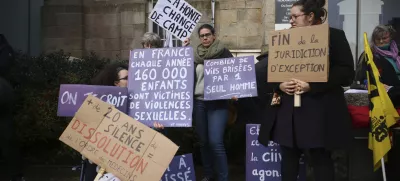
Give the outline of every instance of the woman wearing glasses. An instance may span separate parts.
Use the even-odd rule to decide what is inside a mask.
[[[199,139],[204,173],[204,177],[201,181],[210,181],[214,180],[213,169],[215,165],[218,175],[218,181],[228,181],[228,169],[227,158],[223,141],[224,133],[228,119],[228,100],[208,101],[204,101],[204,60],[226,58],[233,57],[230,51],[217,39],[216,40],[215,30],[210,24],[204,24],[198,28],[198,34],[201,42],[198,46],[193,48],[194,50],[195,77],[194,102],[194,121]]]
[[[104,69],[96,75],[96,77],[92,79],[91,84],[94,85],[110,86],[127,87],[128,83],[128,70],[127,66],[117,63],[113,63],[106,65]],[[83,158],[86,162],[85,175],[85,181],[93,181],[97,174],[97,170],[96,172],[97,165],[91,162],[83,157]]]
[[[123,87],[128,87],[128,67],[124,65],[117,63],[111,63],[104,68],[92,81],[92,85],[114,86]],[[160,37],[156,33],[148,32],[143,35],[141,43],[143,48],[162,48],[163,45]],[[96,172],[97,165],[91,163],[87,160],[87,166],[85,174],[85,181],[93,181],[97,174],[97,170]],[[154,122],[154,127],[156,130],[160,130],[164,128],[163,125],[157,122]],[[108,175],[114,177],[111,173]]]
[[[373,59],[376,65],[379,70],[381,81],[385,86],[392,101],[395,106],[400,106],[400,53],[398,44],[392,39],[395,37],[396,32],[391,26],[379,25],[373,31],[371,37],[371,47],[373,54]],[[366,55],[363,53],[360,57],[357,69],[356,81],[357,80],[367,88],[367,76],[366,78],[367,65],[364,56]]]
[[[289,80],[275,85],[274,96],[281,99],[280,103],[272,105],[270,101],[268,106],[262,114],[261,118],[263,118],[260,130],[259,141],[262,145],[267,145],[270,140],[280,144],[282,157],[281,168],[282,181],[296,181],[298,173],[300,156],[303,152],[306,157],[306,163],[313,167],[314,171],[314,176],[316,181],[334,181],[334,169],[333,162],[331,158],[331,150],[348,146],[351,140],[351,119],[347,107],[342,86],[350,86],[354,77],[354,72],[353,57],[347,40],[344,31],[337,29],[329,28],[330,37],[325,37],[330,39],[329,48],[329,78],[328,82],[322,83],[310,83],[295,79]],[[321,24],[326,20],[327,14],[324,8],[325,0],[299,0],[292,5],[291,12],[291,18],[290,22],[293,28],[309,26]],[[301,107],[294,107],[294,99],[293,95],[297,90],[301,96]]]

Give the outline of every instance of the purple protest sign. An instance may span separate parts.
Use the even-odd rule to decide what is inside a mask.
[[[205,60],[204,69],[204,99],[209,100],[230,99],[234,96],[238,98],[249,97],[253,97],[257,96],[257,86],[256,82],[255,73],[254,56],[245,56],[243,57],[236,57],[221,59]]]
[[[123,112],[127,113],[128,103],[127,88],[123,88],[114,86],[98,86],[92,85],[70,84],[61,84],[60,87],[58,102],[58,111],[56,115],[66,117],[73,117],[78,109],[79,109],[81,105],[88,95],[92,94],[97,97],[104,101],[114,105],[118,109]]]
[[[161,181],[174,181],[178,180],[183,181],[196,181],[196,179],[194,167],[192,154],[185,154],[187,155],[183,155],[175,156],[169,165],[169,166],[165,172],[161,179]]]
[[[282,157],[280,152],[280,148],[278,144],[271,141],[267,147],[264,146],[258,143],[259,128],[259,124],[247,124],[246,127],[246,181],[254,181],[258,180],[263,181],[263,180],[274,181],[281,181],[281,164],[280,164]],[[306,170],[304,162],[303,163],[303,156],[299,161],[300,166],[299,173],[298,181],[306,181]]]
[[[148,49],[137,49],[130,52],[128,91],[130,95],[129,115],[144,124],[150,126],[156,121],[162,124],[166,127],[191,127],[192,123],[193,91],[194,74],[193,55],[193,49],[190,47],[178,47],[176,48]]]

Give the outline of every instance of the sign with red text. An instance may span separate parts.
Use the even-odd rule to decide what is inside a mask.
[[[132,118],[117,109],[112,105],[104,102],[90,94],[85,100],[80,108],[60,138],[61,141],[78,151],[87,158],[116,176],[123,181],[159,181],[176,153],[178,147],[166,137]]]
[[[179,39],[183,41],[191,35],[195,29],[196,25],[200,21],[202,14],[188,3],[183,0],[158,0],[157,4],[154,7],[148,18],[167,31],[173,34]]]
[[[329,64],[329,25],[326,24],[294,28],[287,30],[273,31],[269,33],[269,39],[268,74],[268,82],[285,82],[295,78],[307,82],[328,82]]]

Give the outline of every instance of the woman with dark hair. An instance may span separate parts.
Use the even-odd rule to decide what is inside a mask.
[[[354,75],[354,66],[353,57],[347,40],[344,31],[330,27],[329,32],[330,32],[329,42],[329,77],[328,82],[320,83],[305,82],[294,78],[285,82],[275,84],[274,97],[281,99],[280,102],[272,105],[271,100],[266,108],[261,114],[262,122],[259,137],[259,142],[264,145],[268,145],[269,141],[274,141],[280,145],[282,154],[281,169],[282,181],[297,181],[299,166],[299,160],[302,153],[306,155],[306,162],[313,167],[316,181],[334,181],[334,169],[333,162],[331,158],[331,149],[347,148],[351,140],[351,119],[347,107],[342,86],[349,86],[352,82]],[[293,28],[317,25],[324,23],[327,17],[326,10],[323,8],[325,4],[325,0],[299,0],[292,5],[291,12],[291,18],[290,23]],[[301,107],[294,107],[294,99],[293,94],[301,94]]]
[[[107,65],[91,80],[91,84],[93,85],[110,86],[127,87],[128,83],[128,67],[120,63],[111,63]],[[93,163],[90,162],[90,161],[83,157],[83,158],[86,162],[85,177],[85,181],[93,181],[97,174],[97,170],[96,172],[97,165]]]
[[[128,70],[127,66],[117,63],[113,63],[106,65],[104,69],[99,73],[98,73],[96,77],[92,79],[91,84],[94,85],[113,86],[123,87],[127,87],[128,79]]]
[[[213,180],[213,165],[217,170],[219,181],[228,181],[228,169],[227,158],[223,141],[224,133],[228,119],[228,100],[204,101],[204,60],[234,57],[231,53],[220,41],[216,39],[215,30],[210,24],[204,24],[198,28],[198,34],[201,41],[201,44],[194,48],[195,80],[194,99],[194,113],[195,129],[199,137],[200,147],[204,172],[204,177],[202,181],[209,181]]]

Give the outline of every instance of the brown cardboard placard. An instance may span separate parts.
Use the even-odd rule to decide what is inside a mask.
[[[87,158],[103,168],[108,172],[110,172],[117,176],[121,181],[159,181],[178,149],[176,145],[166,137],[132,118],[97,98],[89,95],[75,116],[81,123],[92,123],[90,128],[84,129],[81,134],[79,129],[72,129],[74,124],[75,117],[71,122],[60,138],[60,140],[74,148]],[[65,139],[67,135],[73,135],[77,137],[82,134],[81,139],[85,140],[86,144],[82,143],[78,146],[69,139]],[[90,101],[97,106],[99,110],[93,111],[92,107],[84,104]]]
[[[90,97],[94,97],[90,95],[81,106],[67,127],[62,134],[59,139],[66,144],[78,151],[81,152],[94,132],[100,124],[104,116],[102,116],[115,107],[111,105],[93,98],[88,98]]]
[[[329,64],[329,24],[322,24],[319,25],[295,28],[286,30],[272,31],[269,34],[269,46],[268,69],[268,82],[285,82],[295,78],[307,82],[328,82]]]

